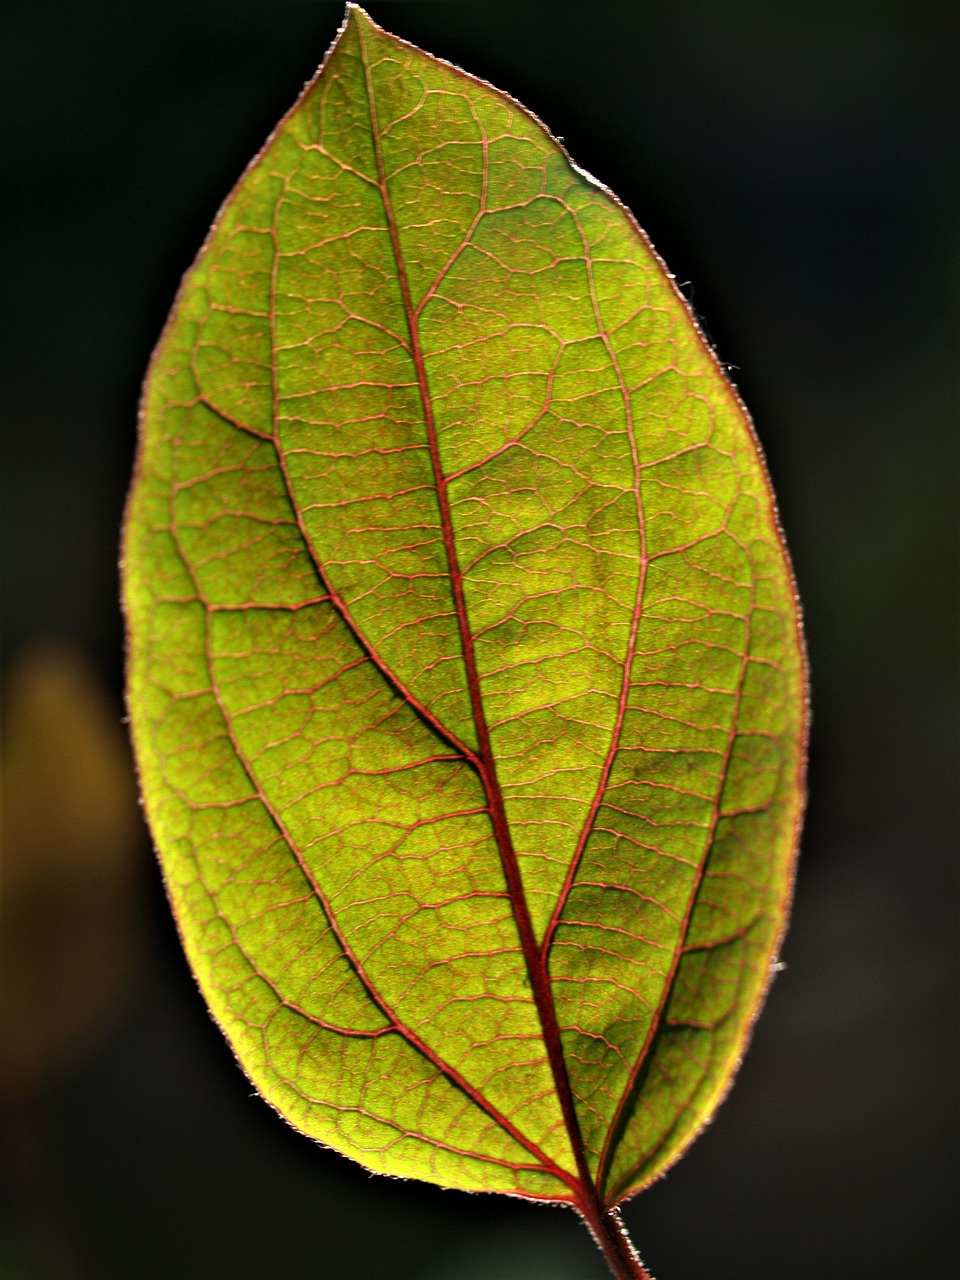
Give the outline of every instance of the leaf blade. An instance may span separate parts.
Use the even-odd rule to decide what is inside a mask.
[[[382,32],[354,8],[323,69],[231,197],[183,290],[147,382],[141,462],[127,522],[126,601],[131,633],[130,697],[145,792],[185,945],[209,1002],[254,1083],[298,1126],[379,1170],[575,1202],[594,1179],[611,1203],[640,1188],[679,1152],[708,1114],[740,1051],[782,925],[800,797],[803,675],[791,580],[750,424],[652,251],[622,206],[578,170],[539,124],[503,95]],[[776,856],[758,855],[742,836],[758,813],[767,816]],[[753,705],[775,695],[784,712],[776,732]]]

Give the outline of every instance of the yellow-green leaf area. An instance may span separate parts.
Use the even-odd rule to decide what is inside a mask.
[[[124,589],[129,632],[129,703],[145,801],[184,946],[211,1009],[256,1088],[299,1129],[377,1171],[533,1198],[612,1205],[645,1185],[681,1153],[726,1090],[762,997],[785,921],[802,800],[804,669],[795,593],[765,470],[746,414],[667,273],[629,214],[513,99],[385,33],[353,6],[326,62],[228,199],[179,294],[145,383],[140,450],[125,530]]]

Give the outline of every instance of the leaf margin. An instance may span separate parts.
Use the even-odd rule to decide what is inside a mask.
[[[128,709],[131,719],[136,718],[130,691],[131,653],[127,564],[131,540],[133,499],[140,475],[146,435],[147,399],[153,372],[161,357],[168,334],[176,326],[194,270],[207,253],[235,199],[292,117],[320,80],[351,22],[364,22],[393,41],[445,67],[474,86],[506,100],[544,135],[578,176],[606,197],[625,218],[632,232],[661,271],[704,354],[732,395],[741,421],[747,431],[765,489],[771,525],[790,588],[803,701],[795,789],[797,804],[778,930],[769,951],[765,980],[746,1017],[738,1017],[739,1026],[734,1063],[702,1114],[699,1124],[690,1130],[668,1160],[649,1177],[602,1200],[603,1210],[613,1210],[667,1172],[712,1120],[732,1086],[777,968],[776,962],[788,924],[806,799],[806,772],[810,722],[809,669],[796,576],[787,546],[766,460],[752,418],[726,368],[720,360],[687,298],[632,212],[614,192],[571,158],[565,147],[533,112],[505,91],[447,61],[381,28],[356,4],[348,2],[345,17],[320,66],[246,166],[220,206],[194,260],[183,274],[174,302],[150,360],[140,403],[137,457],[124,515],[121,566],[124,576],[124,611],[127,618],[127,667]],[[159,860],[164,886],[184,949],[190,951],[163,863]],[[210,1010],[245,1075],[248,1071],[219,1017]],[[259,1094],[294,1128],[300,1127],[248,1077]],[[530,1200],[528,1193],[498,1190],[497,1194],[514,1194]],[[391,674],[382,672],[391,685],[396,682]],[[651,1044],[657,1030],[657,1022],[651,1030]],[[558,1202],[577,1204],[576,1197]],[[324,1142],[301,1129],[313,1141]],[[138,750],[138,775],[142,774]]]

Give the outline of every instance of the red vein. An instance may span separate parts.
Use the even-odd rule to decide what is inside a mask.
[[[239,431],[259,439],[270,442],[273,437],[268,433],[262,431],[226,412],[204,393],[200,393],[196,398],[195,403],[201,404],[230,426]],[[192,370],[194,377],[199,386],[200,380],[195,370]]]
[[[648,560],[645,523],[640,482],[640,462],[636,439],[630,395],[622,369],[604,325],[596,293],[593,269],[588,243],[579,220],[574,212],[572,216],[581,239],[588,278],[592,305],[598,330],[616,374],[625,410],[626,428],[630,446],[634,477],[633,491],[636,506],[640,544],[640,565],[616,716],[610,744],[592,802],[556,904],[542,941],[541,950],[546,965],[552,940],[578,871],[585,847],[603,799],[611,771],[618,752],[631,684],[631,675],[640,623]]]
[[[417,375],[437,492],[442,531],[462,646],[471,706],[479,748],[477,767],[488,801],[492,823],[553,1078],[579,1177],[579,1198],[593,1201],[596,1193],[586,1160],[547,974],[536,941],[496,771],[483,704],[452,521],[423,356],[398,230],[387,183],[372,79],[362,24],[357,26],[365,78],[381,195],[394,253],[411,340],[411,351]]]
[[[277,809],[260,786],[236,735],[215,676],[209,621],[210,611],[190,561],[180,542],[174,505],[176,492],[174,487],[171,492],[170,532],[178,553],[194,586],[197,599],[205,608],[204,651],[212,694],[223,720],[224,730],[256,796],[272,820],[320,905],[345,957],[372,1001],[388,1021],[389,1027],[402,1037],[520,1144],[541,1162],[542,1167],[573,1187],[571,1177],[504,1115],[398,1017],[390,1005],[381,995],[348,941],[326,896]]]
[[[488,211],[486,207],[489,169],[489,142],[482,124],[471,111],[480,131],[483,160],[482,187],[477,211],[471,224],[459,245],[450,256],[424,294],[413,315],[416,321],[429,301],[435,296],[437,290],[452,268],[454,264],[470,245],[473,235],[482,219]],[[376,143],[378,157],[380,144],[377,136]]]
[[[678,968],[687,949],[686,942],[707,869],[718,822],[721,816],[720,805],[736,738],[739,713],[749,657],[750,637],[750,620],[753,602],[751,597],[751,609],[746,615],[744,645],[728,739],[721,764],[711,820],[707,828],[703,857],[696,873],[685,913],[681,923],[670,967],[664,981],[660,999],[646,1036],[612,1117],[598,1166],[598,1184],[603,1186],[617,1145],[621,1136],[625,1109],[633,1094],[642,1070],[647,1061],[655,1039],[664,1021],[665,1010],[672,992]],[[638,1162],[622,1176],[611,1193],[610,1200],[615,1203],[639,1166]]]
[[[277,240],[277,219],[281,202],[278,197],[271,229],[273,248],[270,293],[271,362],[274,432],[272,438],[286,493],[299,530],[321,582],[334,606],[360,646],[387,681],[416,713],[447,742],[476,768],[479,763],[476,753],[436,716],[385,661],[352,615],[350,608],[327,574],[307,529],[300,506],[296,499],[286,457],[276,426],[279,420],[278,373],[276,363],[276,312],[277,274],[280,256]]]

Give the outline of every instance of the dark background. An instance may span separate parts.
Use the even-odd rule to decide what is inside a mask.
[[[368,6],[386,27],[510,91],[564,138],[571,155],[629,204],[681,282],[754,414],[771,470],[805,608],[813,683],[811,797],[785,972],[777,980],[736,1088],[710,1128],[667,1178],[626,1206],[626,1222],[660,1280],[940,1280],[957,1272],[956,959],[958,252],[959,11],[950,4],[654,0],[399,2]],[[117,537],[134,447],[138,384],[176,287],[225,193],[319,62],[341,19],[340,5],[303,0],[139,0],[138,4],[30,0],[4,12],[2,176],[4,657],[7,665],[40,636],[62,636],[88,656],[120,707],[123,635],[117,603]],[[588,1280],[604,1270],[571,1213],[378,1179],[292,1132],[252,1094],[192,986],[149,854],[142,853],[143,957],[124,1003],[44,1100],[50,1177],[79,1264],[53,1269],[54,1280],[184,1280],[397,1277],[401,1280]],[[9,1185],[0,1226],[0,1276],[14,1280],[47,1277]]]

